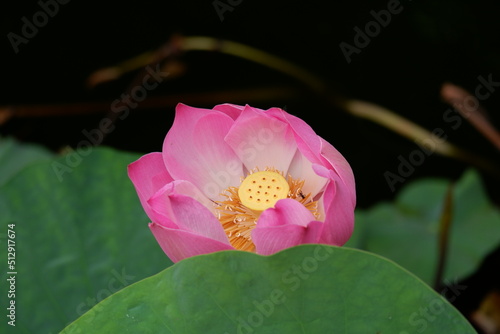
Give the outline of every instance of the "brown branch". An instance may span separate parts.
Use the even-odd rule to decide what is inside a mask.
[[[224,90],[212,92],[196,93],[186,93],[167,96],[152,96],[147,98],[139,103],[140,108],[147,109],[155,109],[166,108],[174,106],[181,101],[188,104],[199,105],[207,105],[216,104],[223,100],[229,103],[245,103],[250,100],[255,101],[267,101],[275,99],[291,99],[301,95],[301,92],[295,88],[284,86],[271,86],[255,88],[228,90]],[[0,106],[0,126],[2,120],[5,122],[10,118],[57,116],[80,115],[96,113],[104,113],[109,111],[111,102],[81,102],[77,103],[38,105],[24,105]]]
[[[246,59],[271,68],[286,74],[307,85],[312,92],[316,93],[319,97],[327,99],[330,103],[355,116],[367,119],[387,128],[411,140],[435,139],[436,146],[435,151],[442,155],[466,162],[490,173],[500,179],[500,168],[487,159],[460,148],[448,142],[444,142],[439,138],[435,138],[434,134],[411,121],[383,107],[370,103],[354,99],[348,99],[340,96],[330,89],[322,79],[309,71],[287,60],[255,48],[240,43],[203,36],[184,37],[180,36],[175,36],[161,48],[153,52],[147,52],[112,67],[102,69],[92,74],[89,79],[92,86],[105,81],[113,80],[128,72],[142,68],[153,63],[167,60],[167,64],[175,60],[179,53],[190,51],[207,51],[223,53]],[[228,99],[227,95],[217,96],[212,93],[198,95],[204,97],[203,101],[189,99],[188,95],[178,95],[166,97],[149,98],[140,104],[141,108],[147,108],[174,105],[179,101],[191,104],[219,103]],[[256,96],[250,95],[227,101],[235,103],[241,102],[245,103],[250,99],[255,100]],[[275,92],[259,92],[268,99],[277,98]],[[13,111],[0,109],[0,116],[7,115]],[[23,114],[26,110],[18,110],[13,115]],[[283,95],[289,98],[289,91]],[[96,109],[103,109],[100,104]]]
[[[453,218],[453,190],[454,186],[452,182],[448,187],[444,202],[443,208],[440,220],[438,242],[438,260],[434,282],[434,286],[437,290],[441,285],[446,261],[449,242],[449,236],[451,232],[451,226]]]
[[[431,140],[435,145],[433,149],[437,153],[469,164],[487,172],[498,179],[500,179],[500,170],[498,166],[492,162],[474,153],[459,147],[437,136],[433,133],[405,118],[387,109],[372,103],[351,99],[353,100],[346,100],[335,103],[351,114],[358,117],[370,120],[401,135],[413,141],[418,141]]]
[[[487,112],[479,105],[479,101],[467,91],[460,87],[449,83],[444,83],[441,90],[441,95],[446,102],[451,105],[485,137],[495,146],[500,150],[500,134],[490,122],[486,119]],[[474,102],[478,103],[474,106],[467,105],[468,100],[476,101]]]

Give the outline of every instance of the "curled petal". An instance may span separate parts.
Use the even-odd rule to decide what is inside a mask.
[[[313,165],[298,149],[294,158],[291,163],[289,168],[288,173],[297,179],[306,181],[302,189],[301,189],[304,194],[311,194],[312,198],[316,197],[317,194],[323,189],[325,185],[328,181],[328,179],[317,174],[314,169],[318,167],[318,165]]]
[[[290,247],[306,243],[315,243],[319,241],[324,223],[315,220],[314,216],[300,203],[292,199],[284,199],[277,202],[274,208],[267,209],[260,216],[257,226],[252,232],[252,239],[256,247],[256,253],[264,255],[269,255],[284,249]]]
[[[260,215],[256,229],[260,227],[266,227],[284,225],[296,225],[306,227],[308,223],[315,219],[312,213],[299,202],[290,198],[286,198],[276,202],[275,206],[266,210]]]
[[[238,118],[244,108],[244,106],[236,105],[227,103],[225,104],[221,104],[214,107],[213,110],[221,111],[229,116],[234,120]]]
[[[147,202],[154,193],[167,184],[173,181],[163,162],[162,154],[158,152],[150,153],[143,156],[128,166],[128,175],[134,185],[141,203],[146,213],[152,220],[153,214],[149,205]]]
[[[225,250],[234,250],[234,248],[228,244],[199,235],[192,232],[178,229],[169,228],[156,223],[151,223],[149,226],[158,243],[162,249],[173,262],[177,262],[185,258]]]
[[[351,200],[354,206],[356,202],[355,183],[354,175],[350,166],[346,159],[328,142],[321,138],[321,156],[327,161],[329,166],[335,171],[344,185],[349,197]]]
[[[166,227],[175,228],[188,231],[229,245],[229,241],[219,221],[207,207],[192,197],[181,194],[177,191],[186,191],[191,194],[195,194],[196,188],[192,189],[188,189],[189,183],[185,181],[174,181],[156,193],[148,202],[155,214],[153,221]]]
[[[322,211],[324,216],[324,225],[321,237],[320,242],[333,245],[340,246],[346,243],[352,234],[354,227],[354,204],[351,199],[350,194],[350,189],[342,182],[337,174],[333,171],[329,171],[330,177],[330,181],[326,188],[320,201]]]
[[[320,242],[318,237],[321,232],[323,223],[318,221],[313,221],[306,227],[295,225],[286,225],[262,228],[258,230],[254,230],[252,234],[254,242],[256,246],[256,253],[262,255],[270,255],[285,249],[302,244]],[[256,239],[259,240],[257,244]]]

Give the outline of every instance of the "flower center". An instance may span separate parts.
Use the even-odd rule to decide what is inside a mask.
[[[320,215],[317,206],[317,201],[312,198],[311,194],[305,194],[301,191],[304,185],[304,180],[295,179],[289,175],[285,178],[281,172],[272,168],[267,168],[263,171],[254,170],[242,180],[240,187],[229,187],[221,194],[226,198],[221,201],[214,202],[217,216],[232,246],[239,250],[254,252],[255,246],[251,238],[251,232],[256,225],[259,217],[262,211],[275,206],[276,202],[281,199],[288,198],[296,200],[302,204],[318,219]]]
[[[239,198],[242,204],[248,208],[259,213],[274,206],[278,200],[286,198],[290,188],[288,183],[285,178],[276,172],[272,171],[260,171],[249,175],[243,180],[239,188],[238,193]]]

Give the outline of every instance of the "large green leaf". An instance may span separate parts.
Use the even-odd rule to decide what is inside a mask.
[[[14,175],[25,167],[35,162],[47,160],[53,157],[53,153],[46,149],[38,145],[30,144],[22,144],[11,138],[4,138],[0,137],[0,186],[9,180]]]
[[[267,257],[245,252],[229,251],[188,258],[152,277],[135,284],[106,299],[64,330],[62,334],[87,333],[256,333],[305,333],[310,334],[339,333],[348,334],[371,333],[398,334],[423,332],[428,333],[476,333],[464,317],[442,297],[413,275],[394,263],[378,256],[358,250],[319,245],[301,245]]]
[[[447,190],[451,182],[443,179],[427,179],[417,181],[404,188],[393,203],[381,203],[368,210],[357,210],[356,231],[348,246],[364,249],[381,255],[393,260],[414,273],[428,283],[433,282],[438,260],[438,245],[439,223]],[[470,274],[478,267],[482,259],[500,243],[500,212],[489,200],[477,172],[469,169],[453,187],[453,201],[452,220],[444,278],[446,282],[451,282]]]
[[[11,173],[8,181],[0,187],[0,258],[5,260],[3,269],[7,268],[7,249],[6,244],[8,224],[15,224],[16,277],[16,298],[7,298],[7,284],[0,284],[0,308],[5,311],[10,300],[16,300],[16,333],[54,333],[59,331],[98,302],[127,285],[158,272],[171,264],[157,244],[147,226],[148,221],[126,172],[126,165],[138,158],[137,154],[123,153],[103,148],[95,148],[85,156],[76,152],[60,158],[31,164],[19,172]],[[8,327],[6,319],[4,314],[0,332],[6,333]],[[6,283],[7,270],[2,270],[1,279]],[[7,166],[12,170],[20,169],[4,164],[0,170]]]

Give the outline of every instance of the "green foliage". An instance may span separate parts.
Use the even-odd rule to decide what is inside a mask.
[[[15,174],[27,166],[38,161],[48,160],[52,158],[53,154],[39,145],[21,144],[10,138],[0,138],[0,186],[4,184],[8,180]]]
[[[126,165],[139,157],[135,154],[123,153],[103,148],[95,149],[78,164],[68,167],[66,155],[55,160],[47,159],[50,155],[42,150],[11,143],[0,150],[0,176],[8,175],[8,180],[0,183],[0,235],[0,259],[7,259],[7,249],[6,245],[8,224],[15,224],[16,278],[16,331],[31,333],[54,333],[59,331],[102,299],[130,284],[160,271],[171,264],[157,244],[147,226],[148,221],[126,172]],[[0,284],[0,309],[7,310],[7,284]],[[54,160],[72,170],[64,173],[61,181],[54,172]],[[6,270],[2,270],[1,279],[6,283]],[[9,328],[4,318],[0,328]],[[14,148],[19,154],[13,154]],[[8,331],[0,329],[4,334]]]
[[[418,276],[431,285],[434,280],[438,259],[439,224],[445,198],[450,181],[442,179],[427,179],[417,181],[405,187],[393,203],[381,203],[368,210],[357,210],[355,235],[346,246],[360,248],[378,254],[393,260]],[[453,187],[452,209],[452,223],[450,228],[449,241],[444,277],[445,282],[452,282],[471,274],[478,266],[483,258],[500,243],[500,212],[489,200],[477,172],[469,169]]]
[[[475,333],[469,323],[448,302],[417,278],[394,263],[376,255],[352,249],[318,245],[301,245],[267,257],[250,253],[234,251],[220,252],[186,259],[156,275],[133,285],[103,301],[63,331],[63,334],[88,333],[190,333],[306,333],[310,334],[339,333],[377,333],[396,334],[421,332],[430,333]]]
[[[358,250],[320,246],[301,246],[267,257],[240,252],[224,252],[186,259],[154,276],[144,279],[171,265],[147,227],[148,221],[126,172],[126,166],[140,155],[96,147],[85,157],[74,152],[54,159],[53,154],[39,147],[19,144],[11,140],[2,140],[0,152],[0,258],[7,259],[7,232],[9,224],[15,224],[16,330],[27,333],[57,333],[77,318],[63,333],[113,333],[117,332],[152,333],[269,333],[273,332],[300,333],[410,333],[425,330],[429,333],[459,332],[473,333],[466,320],[450,305],[424,283],[394,263],[378,256],[390,258],[428,283],[433,281],[436,266],[439,223],[449,180],[429,179],[416,182],[404,188],[394,203],[382,203],[369,210],[358,210],[355,234],[348,245],[378,254],[371,254]],[[453,218],[445,279],[452,282],[473,272],[484,256],[500,242],[500,213],[488,200],[477,173],[469,170],[455,185],[453,191]],[[1,284],[0,295],[7,296],[8,284]],[[0,297],[0,308],[6,309],[9,299]],[[12,329],[4,320],[0,326],[2,332]],[[4,269],[0,278],[5,282],[9,276]]]

